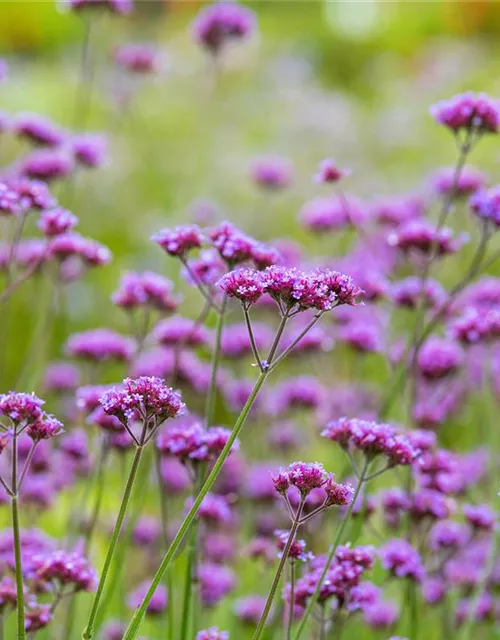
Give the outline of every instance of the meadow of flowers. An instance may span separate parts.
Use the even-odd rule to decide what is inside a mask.
[[[500,573],[498,523],[500,433],[496,422],[500,365],[500,278],[494,276],[499,260],[500,188],[492,177],[500,124],[500,102],[485,92],[463,91],[425,105],[430,131],[426,146],[426,167],[446,149],[448,166],[437,166],[408,192],[354,194],[351,180],[364,181],[341,155],[331,158],[328,120],[320,156],[316,116],[299,126],[289,109],[282,108],[283,129],[306,145],[309,130],[314,149],[279,154],[265,138],[241,182],[232,168],[234,147],[243,138],[229,108],[245,98],[244,67],[266,37],[252,9],[229,1],[204,5],[192,19],[182,46],[199,54],[197,70],[184,68],[177,89],[198,104],[184,132],[190,152],[176,158],[169,139],[156,140],[170,165],[169,189],[177,182],[181,213],[134,210],[142,192],[161,180],[146,104],[165,98],[160,85],[177,64],[154,41],[135,41],[133,0],[64,0],[65,18],[79,23],[74,59],[75,91],[68,91],[65,124],[29,109],[0,112],[1,333],[0,456],[0,639],[82,640],[301,640],[436,640],[453,634],[460,640],[496,637],[500,612]],[[298,65],[281,69],[284,84],[268,87],[261,106],[299,100],[285,76],[301,76]],[[222,182],[252,197],[246,214],[229,201],[216,204],[204,196]],[[0,92],[16,94],[16,74],[30,73],[8,56],[0,61]],[[145,181],[137,188],[126,145],[132,132],[145,132],[133,158]],[[121,36],[104,63],[101,39],[107,27]],[[311,108],[326,97],[316,88],[308,97]],[[56,66],[63,88],[67,67]],[[220,114],[230,128],[218,133]],[[484,157],[490,173],[475,162]],[[201,144],[192,133],[204,129]]]

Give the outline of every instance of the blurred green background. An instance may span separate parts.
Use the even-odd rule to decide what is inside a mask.
[[[261,240],[287,236],[300,241],[310,253],[345,251],[345,236],[319,245],[300,228],[296,217],[304,201],[321,193],[311,179],[319,160],[329,155],[353,172],[345,188],[363,198],[426,189],[427,176],[437,166],[455,163],[456,151],[452,136],[438,128],[428,113],[429,104],[467,88],[500,96],[500,3],[489,0],[417,2],[290,2],[284,1],[247,3],[258,13],[259,37],[241,47],[231,47],[215,79],[204,54],[191,39],[188,26],[201,4],[193,2],[137,2],[137,12],[127,18],[100,16],[91,27],[92,82],[81,83],[80,64],[84,26],[80,17],[63,12],[54,2],[0,2],[0,52],[10,63],[9,79],[0,86],[0,109],[11,115],[23,110],[43,113],[68,128],[106,132],[110,139],[110,162],[103,170],[80,173],[73,187],[55,187],[62,204],[80,216],[80,232],[111,246],[115,259],[110,266],[91,273],[67,289],[53,330],[44,335],[47,358],[61,356],[63,341],[71,331],[109,325],[127,331],[125,317],[108,300],[123,270],[152,268],[178,281],[177,265],[148,240],[152,233],[164,226],[193,219],[196,201],[214,202],[217,219],[227,217]],[[12,304],[15,322],[0,376],[3,390],[12,386],[30,353],[30,340],[44,305],[37,282],[28,283]],[[110,53],[116,45],[132,41],[152,42],[162,51],[163,71],[133,82],[114,66]],[[250,180],[250,168],[254,157],[268,154],[288,156],[295,167],[292,188],[265,197]],[[487,139],[474,152],[471,162],[489,173],[492,184],[497,182],[500,156],[496,141]],[[4,166],[26,149],[13,139],[0,138],[0,160]],[[248,568],[240,585],[241,594],[255,587],[255,573]],[[79,109],[84,95],[89,96],[90,110],[83,115]],[[130,96],[129,108],[123,109],[123,95]],[[64,523],[46,522],[50,531]],[[200,303],[192,295],[194,314]],[[378,355],[371,360],[376,374]],[[362,371],[370,378],[370,363]],[[229,611],[230,601],[221,606]]]

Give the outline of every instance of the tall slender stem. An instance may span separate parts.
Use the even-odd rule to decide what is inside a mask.
[[[298,529],[300,525],[300,519],[304,503],[304,496],[301,501],[290,530],[289,535],[280,559],[265,605],[258,624],[253,636],[251,640],[257,640],[260,638],[267,621],[277,589],[279,585],[281,578],[290,550],[295,538]]]
[[[270,367],[273,362],[274,357],[279,346],[279,344],[289,317],[288,313],[285,313],[282,317],[274,340],[267,357],[267,366]]]
[[[243,303],[242,307],[243,311],[248,334],[256,366],[258,366],[261,372],[263,371],[263,366],[262,362],[257,346],[251,323],[249,312],[246,306]]]
[[[18,448],[17,425],[15,426],[12,444],[12,472],[11,485],[13,493],[11,500],[11,505],[13,536],[15,556],[16,589],[17,607],[17,640],[23,640],[26,638],[25,625],[25,614],[24,591],[22,564],[20,529],[19,516],[18,493]]]
[[[245,422],[257,396],[267,377],[265,372],[260,375],[235,424],[226,444],[183,522],[162,561],[140,606],[135,613],[124,636],[123,640],[133,640],[138,632],[150,601],[164,574],[178,550],[186,534],[189,530],[206,495],[210,491],[218,476]]]
[[[101,453],[98,464],[98,468],[96,476],[97,490],[96,498],[89,523],[86,529],[86,539],[85,546],[87,555],[88,554],[99,517],[105,487],[104,482],[105,469],[110,450],[107,440],[102,445]]]
[[[295,585],[296,563],[295,559],[291,558],[290,561],[290,584],[289,603],[287,620],[286,625],[285,640],[290,640],[291,638],[292,624],[293,626],[295,607],[294,603],[295,595]]]
[[[293,640],[298,640],[302,634],[314,607],[317,603],[320,591],[338,546],[341,542],[342,537],[355,505],[360,493],[363,484],[368,473],[370,462],[367,460],[364,465],[352,500],[342,521],[339,527],[321,575],[318,581],[315,591],[310,599],[299,626]]]
[[[309,331],[320,319],[324,312],[320,312],[314,316],[314,317],[299,334],[285,350],[279,355],[273,363],[272,368],[273,369],[288,355]]]
[[[83,640],[91,640],[94,635],[94,627],[99,605],[101,600],[111,564],[130,499],[131,494],[139,467],[143,452],[143,446],[138,446],[136,450],[130,471],[112,536],[102,571],[99,583],[86,627],[82,635]]]
[[[220,359],[221,346],[221,342],[225,318],[225,314],[227,303],[227,298],[224,296],[218,317],[214,349],[212,360],[210,383],[209,389],[206,401],[205,414],[205,422],[207,428],[212,426],[214,418],[217,394],[217,378]]]

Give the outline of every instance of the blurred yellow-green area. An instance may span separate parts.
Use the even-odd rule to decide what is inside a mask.
[[[45,114],[68,129],[103,132],[110,137],[110,162],[101,170],[79,172],[74,183],[55,186],[60,202],[80,217],[79,231],[108,245],[115,256],[111,266],[90,273],[67,289],[57,312],[54,329],[46,333],[40,326],[45,360],[62,357],[64,340],[70,332],[104,325],[127,330],[126,318],[109,301],[122,271],[151,268],[179,282],[178,268],[148,238],[163,226],[193,220],[202,203],[213,203],[218,219],[228,218],[261,240],[286,237],[299,240],[311,256],[345,251],[346,237],[316,241],[301,228],[297,215],[304,201],[321,194],[311,178],[320,159],[330,156],[353,171],[345,188],[363,199],[427,189],[428,174],[436,167],[456,162],[454,137],[434,123],[427,110],[433,102],[468,89],[500,95],[500,2],[486,0],[417,2],[406,1],[290,2],[283,0],[248,3],[258,14],[259,36],[240,47],[231,47],[216,70],[191,38],[189,25],[201,2],[136,2],[137,10],[131,17],[96,16],[91,25],[91,75],[81,76],[84,21],[51,1],[0,1],[0,54],[10,63],[9,79],[0,86],[0,110],[12,115],[23,110]],[[29,282],[12,304],[7,356],[0,377],[3,390],[12,387],[20,377],[29,386],[33,335],[43,312],[44,294],[38,282]],[[110,55],[114,47],[125,42],[149,42],[161,50],[162,70],[153,76],[132,79],[116,68]],[[250,168],[255,157],[269,154],[289,157],[295,169],[292,188],[265,197],[250,179]],[[492,183],[498,182],[500,151],[495,140],[485,138],[474,152],[471,163],[488,172]],[[0,138],[0,162],[5,166],[26,149],[16,140]],[[239,589],[255,588],[255,577],[249,567]],[[196,313],[200,304],[190,292],[185,313]],[[48,530],[59,533],[61,524],[46,518]],[[105,500],[110,513],[117,497],[109,495]],[[222,605],[222,616],[229,620],[229,605]],[[27,235],[37,235],[34,223]],[[347,374],[353,363],[342,364]],[[266,456],[266,444],[257,448]],[[370,377],[370,363],[363,370]]]

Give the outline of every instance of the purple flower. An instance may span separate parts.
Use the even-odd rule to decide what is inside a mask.
[[[400,306],[412,309],[416,308],[423,297],[424,302],[427,307],[437,307],[442,305],[446,299],[446,293],[441,284],[433,279],[427,279],[423,288],[422,278],[411,276],[392,285],[390,293],[392,299],[394,303]]]
[[[52,620],[51,604],[39,604],[34,600],[29,603],[25,613],[25,628],[28,633],[34,633],[39,630],[45,628]]]
[[[432,528],[429,534],[429,546],[434,552],[438,552],[442,550],[449,549],[455,550],[464,546],[470,538],[470,529],[466,524],[449,520],[443,520],[435,523]]]
[[[145,516],[141,516],[136,524],[132,534],[132,540],[135,545],[145,547],[155,544],[159,540],[161,533],[161,527],[159,522],[156,518]]]
[[[482,505],[464,505],[463,510],[464,515],[467,521],[474,529],[482,531],[490,531],[494,530],[497,520],[496,515],[492,510],[489,505],[484,504]]]
[[[65,5],[76,12],[90,10],[105,9],[109,11],[111,14],[124,15],[131,13],[133,9],[133,0],[64,0]]]
[[[203,605],[207,607],[214,607],[229,593],[234,589],[236,583],[234,572],[229,568],[212,563],[204,563],[199,566],[198,575],[200,586],[200,594]]]
[[[161,615],[167,607],[168,603],[168,595],[166,587],[164,585],[160,584],[155,590],[153,595],[148,604],[146,612],[148,615],[153,616]],[[130,609],[135,609],[139,607],[151,585],[151,581],[145,581],[138,586],[127,598],[127,604]]]
[[[231,223],[226,221],[211,229],[209,233],[210,240],[219,253],[220,257],[231,267],[251,259],[256,241],[247,235]]]
[[[344,229],[349,226],[351,222],[348,209],[341,200],[330,196],[331,197],[316,198],[304,204],[299,215],[302,225],[311,231],[317,232],[321,232]]]
[[[327,479],[327,474],[320,463],[313,463],[295,462],[290,464],[287,468],[280,469],[278,473],[273,475],[272,478],[276,491],[280,493],[285,493],[290,486],[295,486],[300,492],[304,496],[308,495],[313,489],[322,487],[325,483]]]
[[[127,71],[136,74],[147,74],[152,73],[158,70],[158,65],[157,54],[155,50],[152,46],[145,44],[141,44],[129,43],[116,48],[113,54],[114,60],[118,66]]]
[[[210,525],[227,524],[233,520],[233,513],[227,500],[224,496],[220,496],[212,493],[207,493],[201,504],[196,516]],[[194,501],[193,498],[189,498],[186,502],[186,510],[190,509]]]
[[[354,495],[354,488],[348,484],[340,484],[334,481],[332,476],[329,476],[326,482],[323,486],[323,488],[326,494],[326,506],[346,506],[351,503]]]
[[[229,40],[243,40],[250,37],[256,29],[254,13],[248,9],[233,2],[218,2],[203,8],[192,23],[192,31],[194,39],[214,55],[218,54]]]
[[[440,603],[446,595],[447,591],[447,587],[445,581],[441,578],[437,577],[424,579],[421,586],[422,595],[426,603],[432,605]]]
[[[56,236],[70,231],[74,226],[78,224],[78,218],[69,211],[62,208],[57,208],[43,211],[38,222],[38,227],[46,237]]]
[[[393,539],[386,543],[380,551],[380,555],[383,568],[389,571],[394,577],[403,578],[407,577],[416,582],[420,582],[424,575],[424,569],[420,555],[409,543],[402,539]]]
[[[73,364],[60,361],[62,362],[54,362],[48,365],[44,374],[44,386],[47,391],[57,393],[62,393],[74,390],[78,385],[80,381],[80,370]]]
[[[331,159],[328,158],[321,161],[317,173],[314,177],[314,181],[317,183],[335,183],[339,181],[350,174],[350,171],[343,170],[337,167],[336,163]]]
[[[171,228],[166,228],[153,235],[151,239],[162,247],[169,255],[183,259],[186,257],[187,253],[193,249],[200,248],[203,242],[203,236],[200,229],[195,225],[184,225]]]
[[[41,419],[44,415],[42,409],[44,401],[33,394],[12,392],[0,395],[0,414],[6,416],[12,420],[15,424],[26,423],[32,424]]]
[[[48,554],[42,554],[32,557],[30,563],[34,578],[43,582],[47,582],[64,587],[70,586],[73,591],[94,591],[97,586],[97,577],[96,573],[90,566],[87,558],[76,552],[67,552],[62,550],[58,550]]]
[[[48,250],[49,256],[62,261],[71,257],[79,257],[86,267],[97,266],[101,266],[109,263],[111,259],[111,253],[107,247],[91,239],[85,238],[74,232],[64,233],[51,239]]]
[[[180,461],[174,458],[166,458],[161,460],[160,471],[162,483],[163,487],[171,494],[175,495],[184,492],[191,484],[191,482],[188,470]]]
[[[195,640],[229,640],[229,633],[225,631],[219,631],[218,627],[211,627],[207,629],[199,631],[196,636]]]
[[[236,615],[242,623],[250,625],[256,625],[259,621],[263,612],[266,600],[264,597],[257,595],[252,595],[240,599],[235,603],[234,610]],[[272,622],[273,614],[273,610],[270,611],[266,624],[270,624]]]
[[[53,437],[59,435],[64,432],[62,423],[60,422],[52,416],[47,414],[41,414],[43,415],[29,424],[26,430],[26,434],[35,442],[52,438]]]
[[[457,252],[461,247],[466,239],[464,235],[454,238],[453,233],[449,228],[443,227],[438,230],[431,223],[421,220],[411,220],[402,224],[392,233],[387,238],[389,245],[397,248],[404,252],[414,251],[423,254],[431,254],[435,252],[439,255],[444,255]]]
[[[52,196],[46,183],[38,180],[31,180],[27,178],[18,177],[8,183],[10,188],[18,195],[20,204],[23,209],[28,210],[32,208],[42,210],[53,208],[56,204],[56,199]]]
[[[153,329],[152,336],[155,341],[165,346],[199,347],[208,344],[211,336],[208,330],[202,324],[196,323],[193,320],[178,316],[165,320],[160,321]]]
[[[184,269],[182,273],[187,282],[192,286],[196,286],[200,282],[207,285],[214,285],[223,275],[226,269],[226,265],[220,257],[217,251],[213,249],[204,249],[199,252],[198,257],[188,261],[188,265],[189,269]]]
[[[65,139],[65,134],[48,119],[37,114],[20,114],[14,121],[12,127],[13,132],[18,136],[26,139],[32,143],[39,146],[56,147],[62,144]]]
[[[82,333],[74,334],[69,338],[66,344],[66,353],[70,356],[87,359],[98,362],[110,360],[127,361],[131,358],[135,350],[135,344],[133,340],[110,329],[103,328],[91,330]]]
[[[116,305],[128,310],[132,310],[141,306],[147,306],[163,312],[172,312],[176,310],[180,301],[178,297],[173,294],[173,283],[167,278],[156,273],[147,271],[143,273],[128,272],[122,276],[118,290],[113,293],[112,300]]]
[[[93,134],[87,133],[74,136],[71,140],[71,145],[75,159],[80,164],[85,167],[92,168],[97,168],[103,165],[106,161],[108,153],[108,142],[105,136],[98,134]]]
[[[473,195],[471,197],[469,201],[471,209],[478,217],[488,221],[498,227],[500,226],[500,186],[496,186],[489,189],[480,189]]]
[[[462,197],[469,196],[484,186],[486,181],[485,175],[476,168],[469,166],[464,166],[457,178],[455,168],[443,168],[436,171],[432,177],[432,184],[434,191],[441,195],[447,195],[453,192],[454,197]]]
[[[126,630],[125,626],[122,622],[115,620],[111,620],[104,626],[102,631],[104,640],[122,640]]]
[[[292,167],[290,161],[285,158],[275,157],[259,158],[254,164],[252,168],[252,176],[254,181],[261,187],[272,190],[277,190],[285,188],[290,184],[292,177]]]
[[[182,419],[173,423],[168,429],[163,431],[158,438],[157,445],[162,453],[169,454],[177,457],[183,462],[189,461],[193,463],[212,461],[218,457],[227,442],[230,435],[230,431],[221,427],[213,427],[207,430],[200,422]],[[238,441],[233,444],[232,452],[238,449]]]
[[[469,132],[474,131],[478,133],[497,133],[500,123],[500,108],[497,102],[485,94],[477,94],[470,92],[457,95],[450,99],[441,101],[431,107],[430,112],[438,124],[442,124],[450,129],[455,133],[463,129]]]
[[[74,162],[72,157],[65,149],[41,149],[31,153],[22,161],[20,169],[22,175],[29,178],[42,180],[48,182],[58,179],[64,178],[70,175],[74,169]]]
[[[365,608],[364,613],[364,619],[368,626],[375,629],[382,629],[390,627],[396,622],[399,616],[399,612],[397,607],[394,603],[381,601],[377,603]]]
[[[246,305],[250,305],[255,303],[260,298],[264,292],[264,285],[262,276],[260,271],[249,269],[238,269],[223,276],[217,284],[226,296],[236,298]]]
[[[233,560],[238,552],[238,547],[237,542],[234,536],[223,533],[208,532],[204,538],[203,551],[204,558],[210,562],[214,562],[218,564],[222,564]]]
[[[419,353],[417,362],[419,371],[422,376],[431,380],[438,380],[444,377],[454,374],[462,365],[464,361],[464,355],[460,346],[456,343],[449,340],[438,337],[430,337],[423,345]]]
[[[153,377],[140,377],[136,379],[125,378],[122,386],[108,391],[101,397],[100,402],[106,413],[114,416],[124,423],[135,415],[139,415],[141,419],[149,423],[154,420],[155,426],[170,418],[174,418],[183,412],[185,407],[179,394],[165,384],[163,380]]]
[[[422,216],[424,212],[424,202],[420,197],[411,195],[405,195],[403,196],[396,196],[379,198],[373,203],[371,208],[370,217],[379,223],[385,226],[396,227],[401,224]]]

